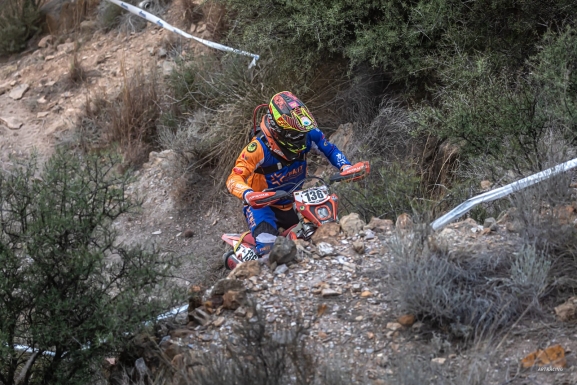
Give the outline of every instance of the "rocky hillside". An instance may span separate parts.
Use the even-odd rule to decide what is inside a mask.
[[[319,230],[310,242],[300,241],[287,247],[288,239],[278,241],[268,263],[253,261],[241,265],[209,289],[191,285],[189,310],[159,335],[158,342],[164,359],[170,363],[178,378],[192,381],[195,365],[204,365],[210,368],[221,354],[255,354],[255,342],[268,355],[267,344],[271,342],[284,346],[303,344],[313,355],[316,365],[333,365],[342,380],[348,379],[361,384],[395,384],[440,383],[502,384],[506,377],[512,378],[510,383],[577,384],[574,352],[577,347],[577,338],[574,327],[575,303],[571,302],[557,308],[557,319],[550,315],[534,321],[520,318],[507,333],[497,333],[490,347],[484,343],[472,345],[460,336],[419,315],[402,312],[389,276],[397,259],[410,256],[399,254],[398,240],[418,237],[419,231],[407,215],[399,217],[396,222],[374,218],[367,225],[354,213],[341,219],[340,224],[326,225]],[[431,244],[447,244],[449,256],[456,258],[465,250],[474,255],[514,253],[520,242],[514,222],[506,219],[497,223],[492,219],[481,225],[470,219],[452,224],[439,233],[430,236]],[[545,360],[528,364],[521,360],[536,350],[559,345],[567,358],[553,364]],[[263,335],[247,337],[247,330],[259,329]],[[154,371],[158,363],[149,357],[146,361]],[[289,258],[289,263],[279,265],[273,260]],[[550,367],[549,371],[538,371],[541,365]],[[570,209],[570,220],[575,223],[575,216]]]
[[[214,189],[213,170],[202,169],[187,186],[195,197],[183,208],[176,191],[183,174],[175,150],[151,151],[146,162],[134,174],[135,179],[127,193],[143,202],[141,211],[122,216],[114,223],[121,243],[146,244],[162,253],[178,254],[183,265],[174,279],[190,290],[188,310],[160,323],[154,335],[142,337],[132,351],[107,359],[105,373],[110,383],[201,383],[278,384],[291,383],[402,385],[441,384],[577,384],[577,336],[576,327],[577,303],[574,287],[562,285],[571,278],[573,262],[566,264],[567,272],[554,277],[550,287],[539,280],[541,270],[553,271],[567,255],[555,254],[552,262],[530,253],[521,234],[527,226],[512,209],[497,220],[489,217],[481,224],[469,219],[454,223],[435,234],[405,213],[395,221],[374,218],[367,224],[356,213],[341,217],[340,224],[323,225],[310,242],[293,243],[282,239],[268,263],[247,262],[228,274],[223,268],[220,257],[226,248],[219,237],[224,233],[245,231],[239,200]],[[95,132],[76,130],[97,96],[114,102],[136,70],[159,74],[162,83],[173,71],[178,57],[213,55],[211,50],[195,42],[181,42],[170,32],[150,24],[138,33],[104,32],[93,19],[85,20],[76,32],[39,36],[24,53],[4,59],[0,64],[0,169],[12,163],[11,157],[24,158],[36,152],[42,161],[60,144],[78,146]],[[539,208],[538,213],[555,212],[555,229],[575,228],[577,204]],[[211,14],[186,25],[186,30],[210,41],[219,32],[211,26]],[[351,142],[352,124],[344,125],[330,138],[350,155],[357,156]],[[177,25],[183,18],[182,8],[172,7],[164,17]],[[535,243],[543,234],[535,231]],[[540,227],[554,223],[541,221]]]

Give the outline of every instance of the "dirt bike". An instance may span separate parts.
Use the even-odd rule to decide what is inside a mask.
[[[299,219],[298,223],[288,229],[284,230],[280,235],[294,240],[298,239],[309,240],[319,227],[329,222],[338,222],[338,198],[336,194],[330,192],[329,185],[336,182],[347,182],[354,181],[364,178],[370,171],[369,162],[360,162],[340,173],[333,174],[329,179],[328,183],[321,178],[312,176],[308,177],[297,183],[286,184],[272,189],[263,190],[266,192],[274,192],[274,195],[254,202],[260,206],[265,205],[271,205],[280,200],[285,200],[289,199],[293,201],[293,208],[296,212]],[[221,238],[234,249],[223,253],[223,261],[227,269],[232,270],[240,263],[260,259],[255,249],[256,243],[254,238],[249,231],[242,234],[224,234]],[[302,188],[306,181],[315,180],[319,180],[315,186],[307,188]]]

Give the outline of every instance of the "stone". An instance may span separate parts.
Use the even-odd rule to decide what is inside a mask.
[[[361,288],[362,288],[361,284],[357,283],[352,285],[351,290],[353,292],[361,292]]]
[[[488,190],[492,187],[492,183],[488,180],[484,180],[480,182],[480,186],[482,190]]]
[[[221,279],[214,285],[210,293],[210,297],[219,296],[223,296],[226,292],[231,291],[246,291],[242,281],[235,279]]]
[[[61,44],[57,46],[57,50],[58,52],[69,53],[73,52],[75,49],[75,43],[73,42],[69,42],[71,43],[67,43]]]
[[[6,83],[0,84],[0,95],[1,95],[9,91],[11,88],[12,87],[9,82],[4,82]]]
[[[340,220],[340,226],[347,236],[353,236],[358,233],[363,229],[366,224],[360,217],[358,213],[352,213],[345,216]]]
[[[395,226],[397,229],[406,230],[411,229],[413,226],[413,222],[411,218],[407,213],[400,214],[397,218]]]
[[[281,265],[277,266],[275,270],[274,269],[274,274],[277,275],[283,274],[287,272],[289,270],[285,263]]]
[[[411,314],[401,315],[397,320],[398,322],[399,323],[404,326],[408,326],[406,327],[412,326],[415,322],[415,316]]]
[[[316,245],[321,242],[330,243],[336,246],[338,242],[336,238],[339,234],[341,230],[341,226],[335,222],[330,222],[321,226],[316,230],[311,239],[312,243]]]
[[[242,305],[245,301],[245,292],[244,288],[241,290],[231,290],[224,293],[223,298],[223,303],[222,307],[225,309],[235,310]]]
[[[94,31],[97,27],[97,22],[93,20],[85,20],[80,23],[80,27],[81,31],[86,32]]]
[[[322,298],[323,297],[330,297],[337,296],[341,295],[341,292],[339,291],[328,288],[326,288],[321,291]]]
[[[560,321],[565,322],[573,320],[577,318],[577,297],[571,297],[564,303],[554,308],[555,312],[557,316]]]
[[[219,327],[223,325],[226,320],[225,317],[221,317],[223,316],[219,317],[214,321],[213,320],[213,324],[215,327]]]
[[[431,361],[434,363],[441,365],[442,365],[446,362],[446,358],[438,357],[437,358],[433,358]]]
[[[191,312],[189,312],[189,321],[194,322],[198,324],[203,326],[207,325],[210,321],[210,315],[206,312],[200,308],[196,308]]]
[[[324,243],[318,243],[317,248],[318,254],[322,257],[333,255],[335,255],[335,250],[333,246],[331,244],[322,242]]]
[[[385,232],[390,231],[393,229],[394,225],[393,221],[389,219],[381,219],[377,217],[372,217],[370,221],[364,228],[364,229],[368,229],[379,232]]]
[[[277,265],[287,264],[295,259],[297,252],[297,248],[295,243],[290,239],[279,235],[276,239],[271,251],[269,255],[269,263],[277,263]]]
[[[202,296],[204,292],[200,286],[196,285],[191,285],[189,288],[188,292],[189,298],[189,305],[188,310],[190,311],[201,306],[202,306]]]
[[[183,236],[185,238],[192,238],[194,235],[194,231],[190,229],[186,229],[185,231],[184,229]]]
[[[167,56],[167,52],[164,48],[160,47],[162,48],[159,48],[157,53],[158,57],[163,58]]]
[[[483,227],[486,228],[490,228],[490,229],[495,227],[497,222],[495,218],[491,217],[484,219]]]
[[[252,261],[248,261],[240,264],[228,275],[227,279],[245,279],[257,276],[260,274],[261,270],[260,263],[256,259]]]
[[[166,60],[162,63],[162,68],[164,76],[170,76],[172,73],[176,68],[176,63]]]
[[[10,93],[9,92],[9,97],[13,99],[14,100],[20,100],[28,89],[29,89],[29,85],[24,83],[12,89]]]
[[[353,249],[359,254],[364,254],[365,250],[365,246],[364,242],[360,241],[354,241],[353,244]]]
[[[16,118],[12,117],[1,117],[0,115],[0,123],[2,123],[6,125],[9,129],[16,130],[21,128],[23,124],[23,123],[17,120]]]
[[[402,328],[403,327],[400,323],[396,322],[389,322],[388,324],[387,322],[386,328],[393,331],[396,331]]]
[[[234,315],[238,317],[242,318],[246,317],[247,313],[246,309],[242,306],[240,306],[234,311]]]
[[[364,291],[361,293],[361,297],[364,298],[372,297],[373,295],[373,293],[369,291]]]

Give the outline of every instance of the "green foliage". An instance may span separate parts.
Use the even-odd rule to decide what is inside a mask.
[[[297,2],[290,0],[220,0],[229,8],[234,27],[230,31],[230,38],[257,52],[263,53],[271,51],[279,58],[278,66],[298,66],[306,71],[319,60],[319,55],[333,54],[337,57],[343,55],[356,63],[369,62],[392,72],[396,78],[402,80],[421,79],[436,72],[438,58],[449,58],[458,53],[484,52],[492,55],[496,64],[517,66],[535,51],[535,43],[551,24],[562,23],[565,18],[570,18],[577,10],[576,2],[569,0],[559,0],[547,2],[532,0],[522,2],[493,0],[466,2],[455,0],[413,1],[385,0],[377,1],[371,0],[351,1],[347,0],[329,1],[306,0]]]
[[[415,167],[397,162],[385,162],[376,160],[371,165],[371,172],[367,178],[357,183],[341,184],[336,189],[342,201],[344,212],[357,212],[367,220],[374,216],[394,219],[402,213],[423,212],[428,208],[428,201],[424,199],[424,194],[420,178]]]
[[[573,73],[577,55],[577,37],[573,28],[567,28],[564,32],[557,34],[549,33],[544,36],[542,48],[527,64],[530,73],[512,73],[505,71],[497,73],[486,56],[457,57],[453,63],[440,73],[443,83],[447,84],[438,94],[439,105],[423,107],[414,114],[420,122],[422,128],[432,134],[459,142],[465,156],[474,157],[485,156],[496,162],[502,170],[512,170],[521,175],[526,170],[541,170],[549,166],[551,157],[562,158],[563,143],[574,143],[577,132],[577,76]]]
[[[25,49],[27,40],[40,31],[40,15],[39,8],[44,0],[4,0],[0,2],[0,55],[18,52]]]
[[[167,283],[166,275],[175,264],[171,258],[161,261],[158,254],[135,247],[126,247],[115,243],[116,234],[111,225],[113,220],[136,207],[126,196],[127,175],[116,175],[117,161],[109,157],[81,157],[58,151],[44,166],[41,174],[36,159],[19,164],[0,174],[0,267],[2,278],[0,282],[0,383],[14,385],[21,376],[21,384],[85,384],[105,355],[114,354],[123,347],[134,332],[173,303],[178,292]],[[29,346],[39,353],[30,355],[15,348],[19,344]],[[27,360],[30,365],[28,370],[21,368]]]

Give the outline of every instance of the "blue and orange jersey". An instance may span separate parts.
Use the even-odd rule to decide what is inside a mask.
[[[266,144],[266,138],[257,136],[245,147],[237,159],[234,167],[227,180],[227,187],[229,192],[241,199],[246,190],[262,191],[266,189],[272,189],[289,184],[288,190],[293,185],[302,181],[306,176],[307,169],[306,154],[312,150],[317,149],[324,154],[331,164],[339,169],[344,165],[351,165],[343,153],[333,144],[328,141],[320,130],[316,128],[308,133],[307,138],[306,148],[298,159],[287,165],[283,166],[279,160],[272,152]],[[290,202],[278,202],[276,206],[283,208]],[[261,173],[264,169],[268,173]]]

